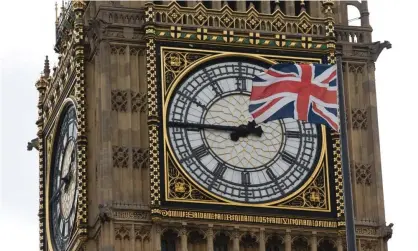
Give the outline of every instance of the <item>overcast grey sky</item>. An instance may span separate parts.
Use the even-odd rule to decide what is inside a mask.
[[[0,48],[0,89],[1,97],[0,136],[1,140],[0,151],[1,166],[0,193],[0,238],[2,250],[38,250],[38,151],[26,152],[27,141],[36,137],[37,102],[38,95],[34,85],[42,70],[45,55],[49,55],[52,59],[56,58],[53,49],[55,35],[54,30],[55,13],[54,8],[54,0],[1,1],[0,28],[1,33]],[[394,1],[384,0],[370,0],[369,5],[371,23],[374,30],[373,37],[374,41],[389,40],[393,46],[391,50],[383,51],[376,65],[376,79],[383,174],[387,223],[394,223],[394,236],[389,242],[389,251],[418,250],[416,242],[418,235],[417,201],[415,199],[418,182],[418,165],[416,159],[418,155],[417,113],[416,111],[418,98],[414,95],[418,93],[415,63],[418,55],[416,47],[416,12],[418,8],[418,2],[411,0]]]

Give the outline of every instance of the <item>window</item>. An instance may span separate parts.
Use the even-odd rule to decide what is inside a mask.
[[[183,7],[187,7],[187,1],[181,0],[183,1],[176,1],[179,5]]]
[[[202,4],[208,9],[212,9],[212,1],[209,1],[205,0],[201,2],[203,3]]]
[[[228,251],[228,249],[227,244],[215,244],[214,247],[214,251]]]
[[[174,240],[162,240],[161,243],[161,250],[164,251],[176,251],[175,242]]]

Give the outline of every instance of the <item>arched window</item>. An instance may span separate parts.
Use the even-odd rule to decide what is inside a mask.
[[[214,251],[228,251],[228,247],[229,237],[227,236],[223,233],[222,233],[215,237],[214,244]]]
[[[164,251],[176,251],[176,241],[177,235],[174,231],[170,230],[169,230],[165,232],[164,233],[161,238],[161,250]]]
[[[348,23],[349,26],[361,26],[361,17],[360,12],[356,6],[351,5],[347,5],[347,9]]]

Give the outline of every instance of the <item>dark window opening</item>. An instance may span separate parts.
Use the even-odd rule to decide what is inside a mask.
[[[176,1],[179,5],[183,7],[187,7],[187,1],[182,0],[180,1]]]
[[[228,6],[233,10],[236,11],[237,9],[237,2],[235,1],[226,1],[228,2]]]
[[[212,9],[212,1],[208,1],[204,0],[206,1],[202,1],[203,5],[208,9]]]
[[[174,240],[162,240],[161,243],[161,250],[164,251],[176,251],[175,242]]]
[[[223,233],[219,234],[221,235],[216,236],[215,240],[214,241],[214,251],[228,251],[228,247],[229,237],[227,236]]]
[[[153,0],[154,4],[158,5],[162,5],[163,3],[163,1],[154,1]]]

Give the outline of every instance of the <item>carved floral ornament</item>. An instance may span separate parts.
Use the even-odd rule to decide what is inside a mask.
[[[112,90],[111,95],[111,101],[112,109],[113,111],[122,112],[128,112],[129,110],[132,112],[136,112],[145,113],[147,110],[147,94],[144,92],[137,92],[125,90]],[[129,109],[129,103],[131,103],[131,107]]]
[[[129,165],[129,157],[131,151],[132,153],[132,167],[135,168],[145,168],[148,166],[149,154],[148,149],[135,147],[131,148],[120,146],[113,146],[112,151],[113,149],[113,166],[119,168],[127,168]]]

